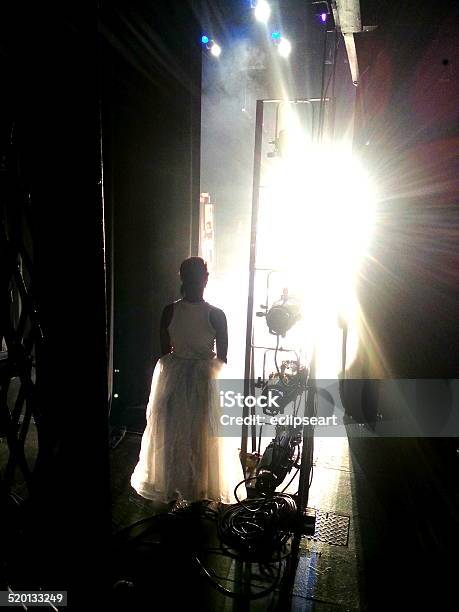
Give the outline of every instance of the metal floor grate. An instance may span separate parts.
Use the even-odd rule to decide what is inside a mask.
[[[347,546],[348,544],[350,521],[350,517],[349,516],[321,510],[316,510],[316,516],[315,531],[313,536],[309,536],[309,539],[326,543],[338,546]]]

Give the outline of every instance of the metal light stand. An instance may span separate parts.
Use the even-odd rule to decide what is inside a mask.
[[[252,383],[254,379],[253,364],[253,352],[255,348],[253,341],[253,319],[255,274],[257,270],[256,263],[256,246],[258,222],[260,184],[262,153],[262,144],[264,109],[264,103],[285,103],[285,100],[275,99],[259,99],[256,103],[256,117],[253,174],[252,201],[250,247],[247,315],[244,381],[244,397],[247,398],[251,393]],[[248,423],[249,409],[244,401],[243,412],[243,420],[241,439],[241,453],[240,457],[244,475],[246,475],[248,434]],[[322,103],[329,100],[328,98],[299,98],[288,102],[295,104]],[[256,448],[256,433],[252,427],[252,449]]]
[[[301,528],[302,519],[308,503],[310,478],[313,456],[313,445],[314,427],[311,425],[306,425],[304,420],[302,435],[302,446],[297,505],[299,523]],[[315,355],[313,354],[311,361],[304,398],[304,418],[313,416],[315,409],[316,386],[315,383]]]
[[[253,390],[255,377],[254,366],[254,349],[259,348],[254,345],[254,336],[253,319],[255,274],[257,270],[256,261],[256,255],[260,183],[262,155],[262,143],[264,108],[265,103],[281,103],[283,100],[257,100],[254,154],[250,249],[246,339],[244,385],[244,397],[247,398]],[[310,474],[312,466],[313,454],[313,426],[304,424],[302,434],[302,447],[297,504],[297,515],[296,526],[291,544],[291,552],[286,570],[286,575],[280,595],[283,601],[290,601],[298,561],[301,538],[308,530],[306,507],[308,503]],[[304,416],[312,416],[314,412],[314,405],[316,393],[315,382],[315,351],[309,369],[304,392]],[[243,407],[243,420],[241,440],[241,460],[244,476],[246,475],[247,459],[248,429],[247,418],[249,414],[249,409],[245,401]],[[318,102],[322,103],[329,98],[311,98],[290,101],[296,103],[307,103]],[[252,452],[256,447],[256,428],[252,426],[251,430],[252,444]],[[315,517],[311,516],[312,521],[309,527],[313,529]]]

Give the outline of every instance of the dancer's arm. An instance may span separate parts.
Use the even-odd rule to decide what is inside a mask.
[[[168,331],[168,327],[172,319],[173,309],[173,304],[169,304],[164,308],[161,316],[160,327],[160,337],[161,351],[162,355],[166,355],[172,351],[170,336]]]
[[[224,312],[217,308],[213,308],[210,313],[210,320],[212,325],[216,331],[216,346],[217,358],[226,363],[227,361],[228,338],[227,323],[226,317]]]

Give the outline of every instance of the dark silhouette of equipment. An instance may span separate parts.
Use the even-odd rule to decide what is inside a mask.
[[[284,337],[289,330],[301,317],[301,309],[299,303],[288,295],[288,290],[284,289],[281,299],[270,308],[266,314],[266,321],[270,334],[277,335]]]
[[[283,413],[286,406],[297,399],[306,388],[305,382],[308,374],[306,367],[299,367],[298,362],[287,360],[282,362],[279,371],[271,374],[262,388],[261,397],[266,398],[263,409],[264,414],[271,416]]]
[[[256,468],[256,480],[255,489],[258,494],[271,495],[282,483],[292,468],[300,468],[299,460],[301,455],[302,431],[302,426],[286,425],[277,424],[275,437],[266,448]],[[294,404],[293,416],[297,414],[297,401],[307,389],[308,370],[297,362],[291,361],[283,361],[278,372],[272,373],[262,389],[261,395],[271,399],[271,401],[267,401],[263,411],[267,416],[275,416],[283,413],[288,404]]]
[[[269,443],[262,456],[256,470],[256,492],[263,495],[271,495],[282,483],[290,471],[295,467],[299,467],[298,461],[300,454],[300,446],[302,438],[301,432],[301,428],[296,428],[292,426],[276,426],[276,437]]]

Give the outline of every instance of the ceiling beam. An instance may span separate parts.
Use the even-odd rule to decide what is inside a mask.
[[[354,33],[360,32],[363,30],[361,22],[360,4],[360,0],[333,0],[331,4],[336,27],[343,35],[349,64],[350,68],[352,81],[356,87],[359,83],[359,76],[360,76],[354,37]]]

